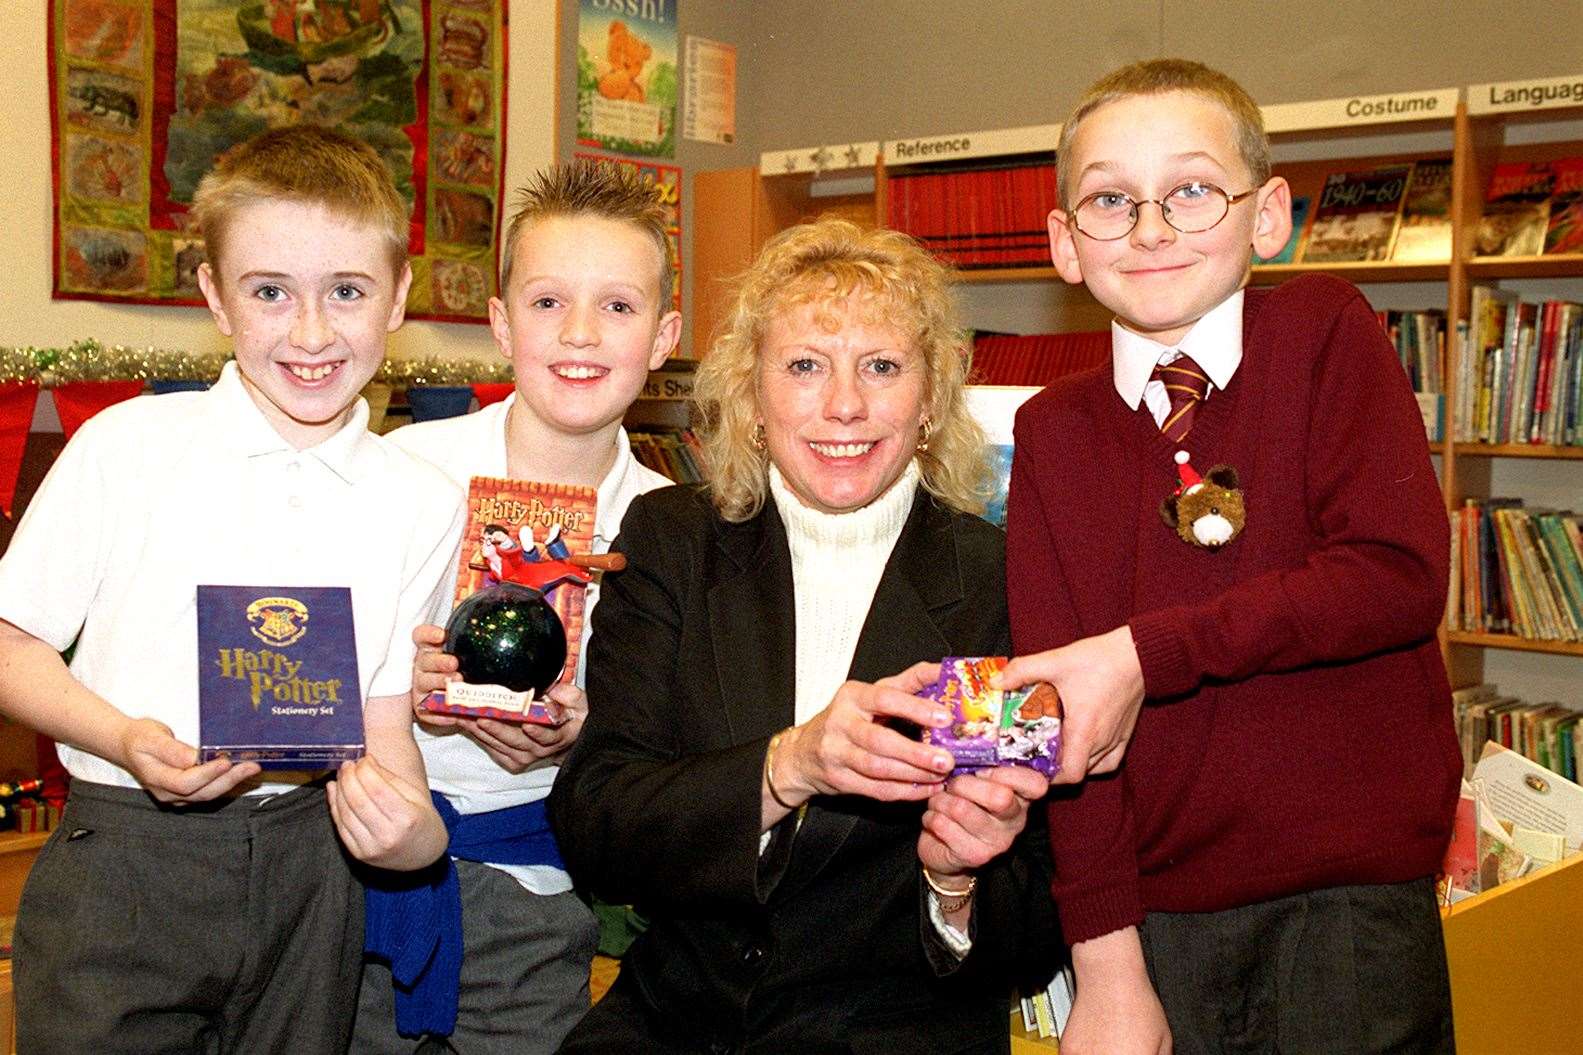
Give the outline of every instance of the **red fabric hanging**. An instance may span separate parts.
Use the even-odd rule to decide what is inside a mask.
[[[12,518],[15,493],[35,407],[39,385],[34,379],[0,384],[0,510],[6,518]]]
[[[67,383],[56,387],[53,391],[57,412],[68,441],[80,426],[95,414],[107,407],[138,395],[144,390],[143,381],[84,381]]]
[[[477,383],[472,386],[472,390],[480,408],[505,399],[515,390],[514,383],[507,382],[503,383]]]

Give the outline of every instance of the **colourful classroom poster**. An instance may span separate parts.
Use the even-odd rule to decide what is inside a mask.
[[[484,322],[495,281],[496,237],[504,154],[505,0],[50,0],[48,56],[51,81],[54,189],[54,296],[62,298],[181,304],[201,303],[195,277],[205,253],[187,215],[198,182],[222,152],[265,129],[305,123],[341,128],[376,147],[410,208],[409,242],[414,274],[407,312],[414,317]]]
[[[636,168],[641,177],[652,184],[658,197],[666,212],[666,230],[671,259],[673,307],[679,312],[682,308],[682,260],[681,256],[682,178],[681,169],[675,166],[578,152],[576,158]]]
[[[676,0],[581,0],[578,39],[578,143],[624,154],[669,158],[675,156],[675,119],[678,94]]]

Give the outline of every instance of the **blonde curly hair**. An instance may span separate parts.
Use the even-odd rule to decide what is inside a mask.
[[[761,417],[758,396],[762,343],[772,319],[807,303],[828,311],[855,294],[862,297],[873,316],[902,330],[925,359],[927,448],[916,453],[923,487],[947,506],[967,512],[983,512],[988,473],[983,433],[968,411],[963,391],[971,360],[970,346],[959,326],[949,290],[950,273],[914,240],[896,231],[863,228],[843,219],[828,217],[786,229],[768,242],[740,282],[722,332],[697,370],[694,391],[697,425],[711,497],[722,518],[736,523],[751,518],[762,508],[768,489],[768,454],[755,446],[754,435]]]

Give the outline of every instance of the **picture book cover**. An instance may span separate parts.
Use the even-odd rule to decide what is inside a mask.
[[[267,769],[320,770],[363,755],[364,731],[351,593],[346,587],[237,586],[201,585],[197,587],[197,643],[199,660],[200,762],[228,756],[233,762],[252,761]]]
[[[1382,166],[1367,170],[1332,173],[1325,181],[1301,258],[1302,263],[1326,263],[1382,261],[1390,258],[1399,224],[1408,181],[1412,168],[1411,163]]]
[[[1543,250],[1544,254],[1583,254],[1583,156],[1558,160],[1551,163],[1553,186]]]
[[[1475,231],[1474,251],[1477,256],[1526,256],[1541,254],[1545,244],[1554,174],[1546,163],[1507,162],[1496,165],[1487,191],[1483,214]]]
[[[1257,262],[1268,264],[1281,264],[1294,262],[1299,248],[1303,240],[1311,206],[1311,198],[1304,196],[1293,197],[1291,204],[1292,218],[1292,229],[1290,237],[1282,249],[1274,256],[1268,259],[1259,258]]]
[[[540,591],[564,627],[567,655],[559,681],[571,679],[577,670],[585,605],[585,588],[594,575],[586,562],[591,560],[597,493],[590,487],[476,476],[469,481],[467,516],[457,570],[453,609],[479,591],[499,583],[513,583]],[[425,700],[424,708],[441,713],[555,724],[561,719],[554,706],[529,696],[510,702],[493,693],[494,706],[467,706],[436,691]]]
[[[1402,218],[1392,259],[1401,262],[1446,262],[1451,258],[1452,238],[1451,210],[1452,162],[1447,159],[1415,162],[1404,200]]]

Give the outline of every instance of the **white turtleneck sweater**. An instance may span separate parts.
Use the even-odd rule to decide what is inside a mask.
[[[901,477],[881,496],[862,509],[834,515],[807,507],[788,487],[776,466],[769,466],[770,493],[786,529],[792,561],[795,604],[795,723],[802,724],[827,707],[848,677],[856,645],[890,554],[910,513],[920,477],[916,462],[910,460]],[[931,922],[959,959],[972,948],[968,935],[947,924],[932,896],[927,903]],[[760,853],[767,847],[770,832],[761,836]]]
[[[792,560],[795,604],[795,720],[799,725],[825,709],[848,676],[855,648],[889,556],[910,513],[919,478],[916,462],[910,460],[901,477],[883,494],[864,508],[834,515],[808,507],[789,489],[776,466],[769,466],[770,491],[786,530]]]

